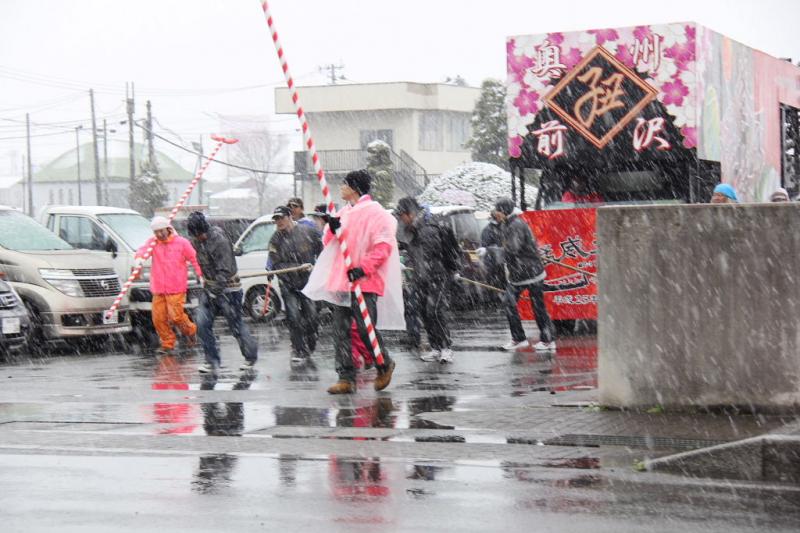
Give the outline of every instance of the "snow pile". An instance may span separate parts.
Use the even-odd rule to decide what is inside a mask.
[[[431,181],[417,200],[421,203],[433,206],[448,205],[463,205],[473,207],[477,210],[491,210],[499,197],[511,197],[511,174],[496,165],[479,162],[474,162],[459,166]],[[535,197],[536,189],[525,192],[528,197]]]

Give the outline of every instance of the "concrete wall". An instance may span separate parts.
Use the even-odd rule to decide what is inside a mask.
[[[663,405],[667,407],[738,405],[746,407],[781,408],[800,406],[800,238],[797,223],[800,218],[800,204],[756,204],[748,205],[700,205],[636,207],[606,207],[598,210],[599,282],[599,373],[600,401],[607,405],[625,407]]]

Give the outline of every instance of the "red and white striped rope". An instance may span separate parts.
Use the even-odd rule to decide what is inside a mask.
[[[234,139],[229,139],[212,135],[212,139],[217,141],[217,144],[205,162],[198,170],[194,178],[176,204],[173,208],[168,218],[169,222],[172,222],[180,209],[188,199],[208,167],[224,144],[232,144],[238,141]],[[143,267],[143,264],[151,255],[156,243],[155,237],[151,237],[147,243],[147,247],[143,256],[138,259],[129,277],[124,284],[120,292],[115,299],[112,305],[105,313],[106,318],[110,318],[118,308],[135,280],[139,275]]]
[[[311,154],[313,166],[326,203],[328,207],[328,213],[334,216],[335,208],[330,190],[325,177],[310,131],[309,125],[302,107],[299,101],[299,96],[285,58],[285,54],[274,25],[267,1],[263,0],[262,6],[281,65],[296,111],[297,116],[300,122],[306,147]],[[351,284],[358,304],[377,364],[383,366],[384,360],[374,327],[371,321],[360,284],[357,280]],[[348,270],[353,266],[345,237],[345,231],[340,227],[336,234],[343,256],[345,267]]]

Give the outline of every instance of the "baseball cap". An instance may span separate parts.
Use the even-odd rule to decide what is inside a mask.
[[[286,217],[291,216],[291,212],[289,208],[285,206],[279,206],[274,209],[272,217],[273,220],[277,218]]]

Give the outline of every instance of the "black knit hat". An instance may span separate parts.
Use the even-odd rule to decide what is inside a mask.
[[[187,230],[190,235],[195,237],[201,234],[208,233],[210,229],[210,225],[202,212],[198,211],[194,211],[189,215],[187,223]]]
[[[515,207],[514,201],[507,197],[503,197],[498,199],[495,205],[495,210],[508,216],[512,213]]]
[[[395,211],[397,215],[406,214],[414,214],[420,211],[421,207],[415,199],[411,197],[404,197],[399,200],[396,207]]]
[[[368,171],[361,169],[363,170],[358,170],[348,173],[344,179],[344,183],[361,195],[369,194],[372,178]]]

